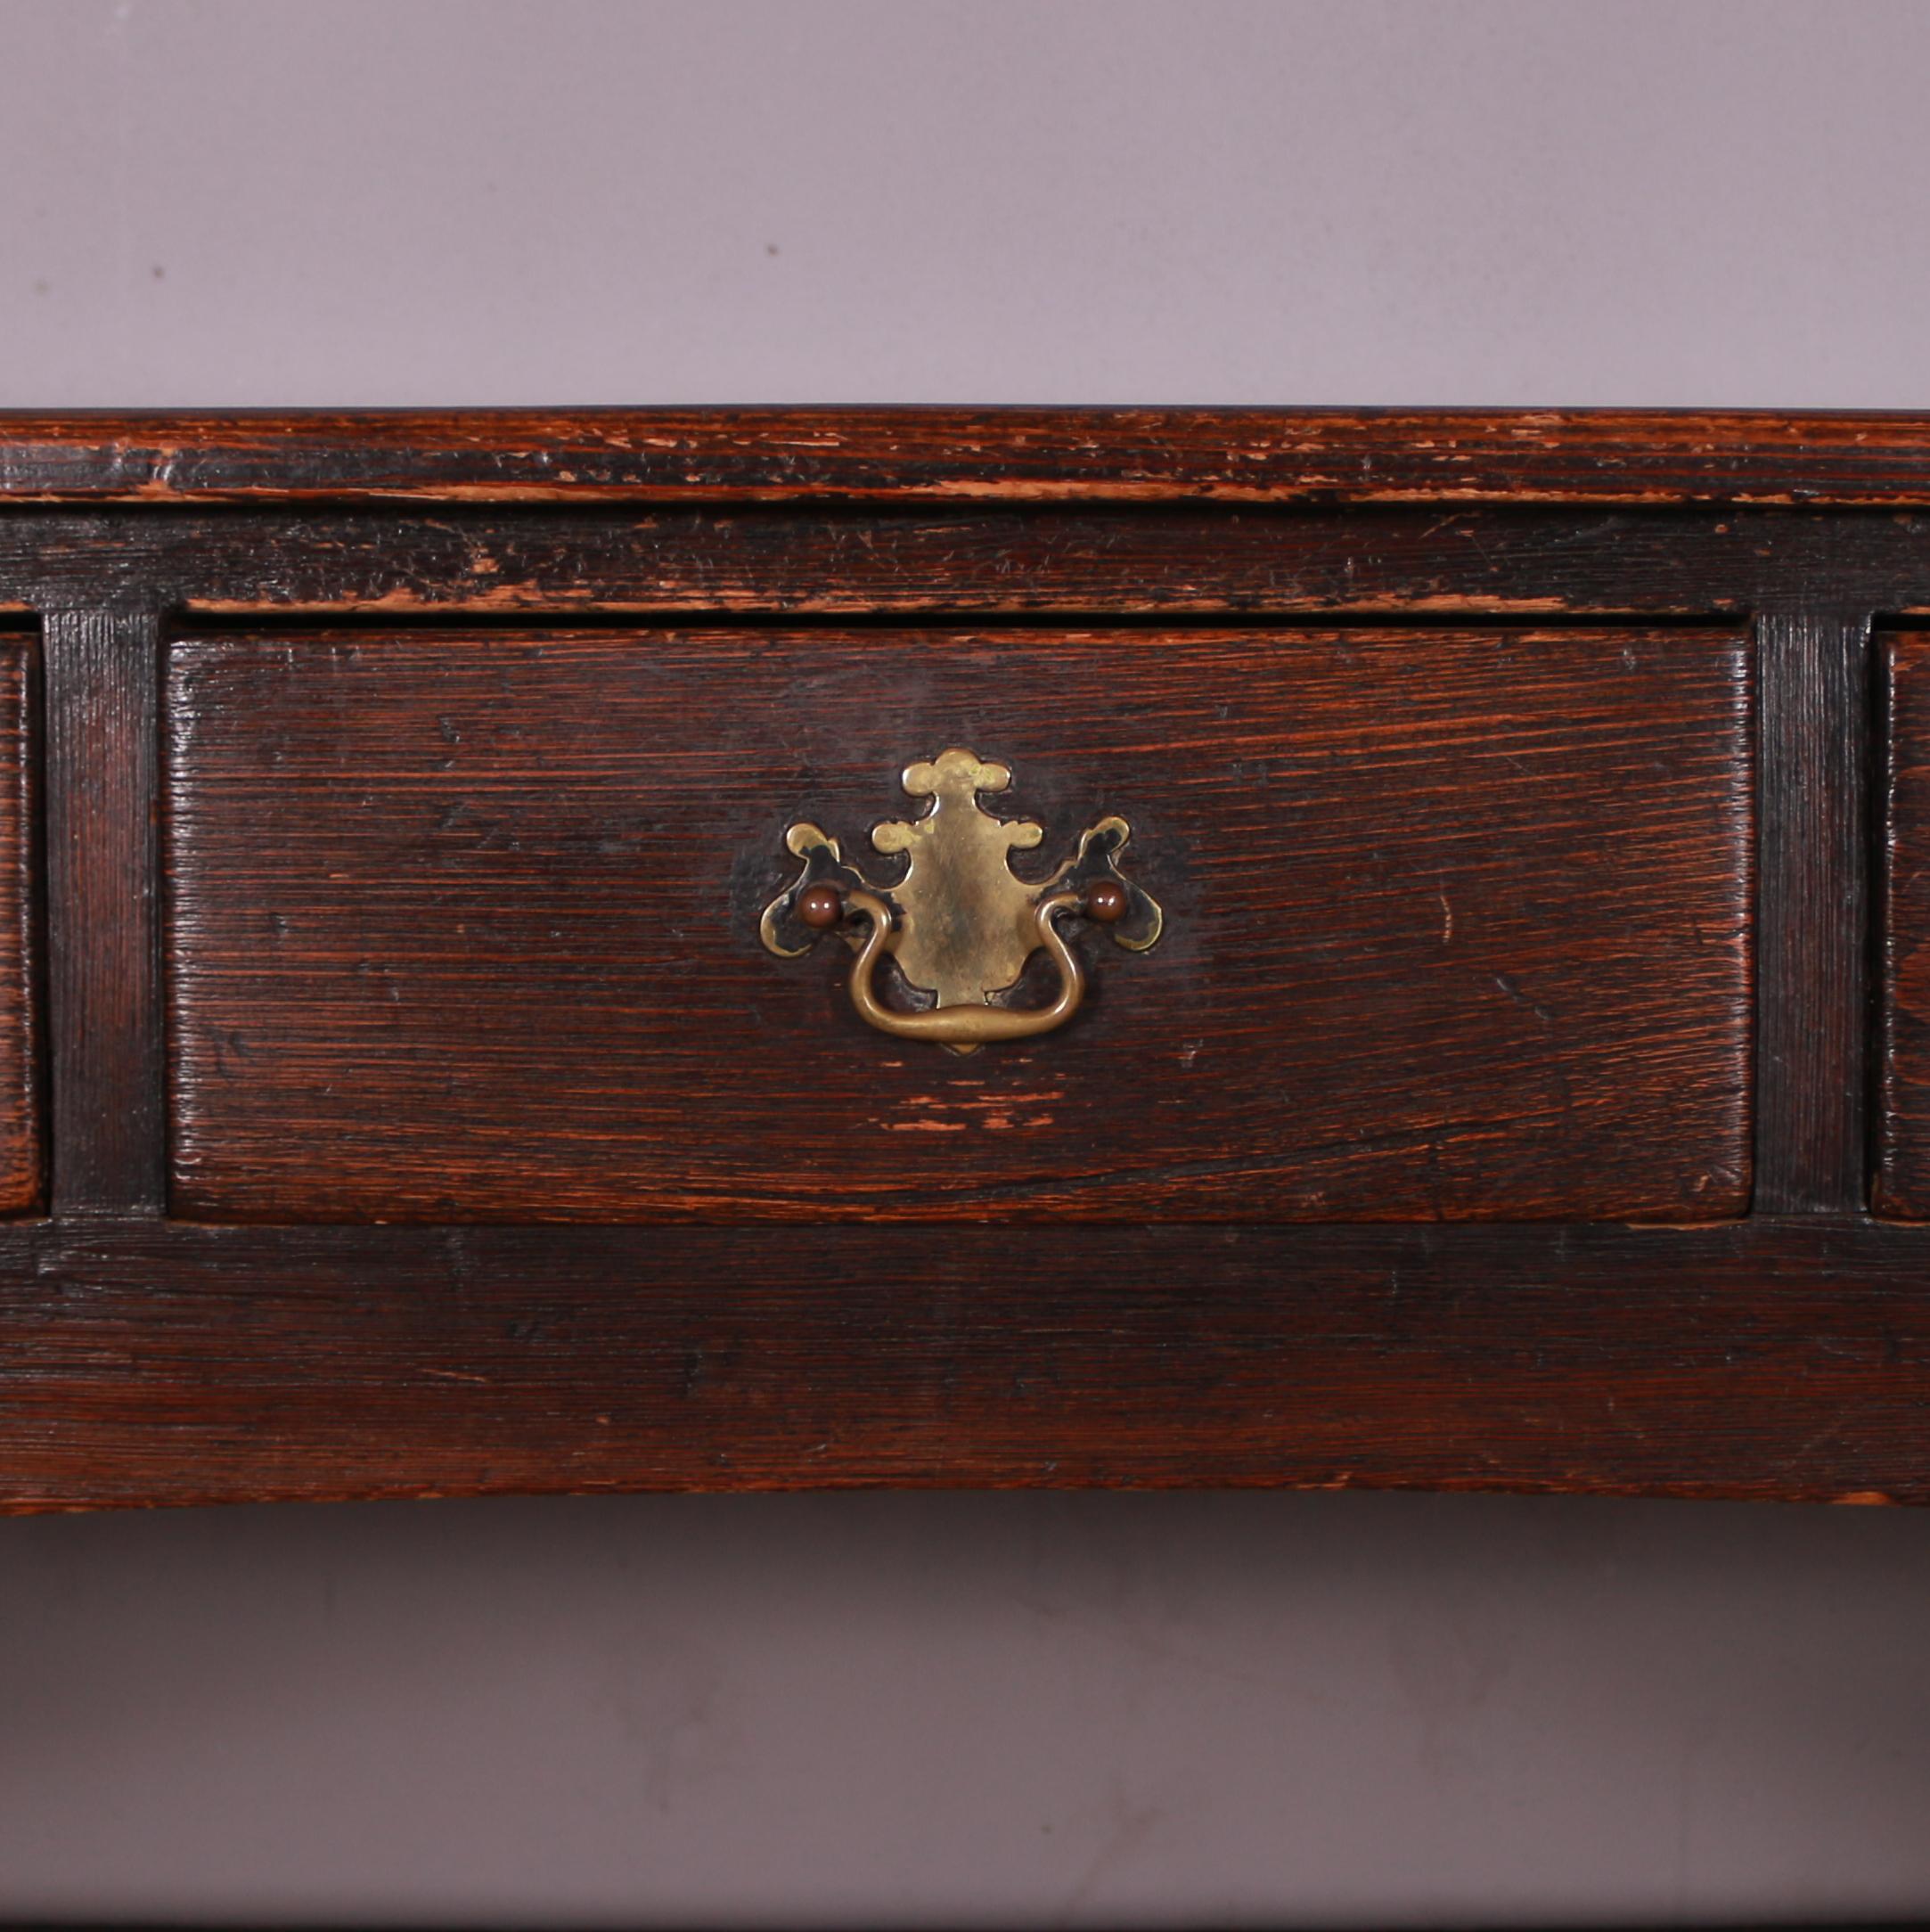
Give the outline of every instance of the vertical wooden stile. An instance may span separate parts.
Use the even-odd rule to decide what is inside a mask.
[[[1871,749],[1869,659],[1871,621],[1868,612],[1798,610],[1760,615],[1756,626],[1759,721],[1758,1008],[1755,1208],[1766,1214],[1848,1213],[1862,1209],[1867,1184],[1869,807]]]
[[[49,611],[45,619],[45,810],[52,1200],[55,1216],[159,1215],[165,1205],[163,1073],[159,961],[159,617],[151,610]]]

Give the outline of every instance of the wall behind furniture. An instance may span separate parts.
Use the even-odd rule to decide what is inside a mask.
[[[1258,1494],[667,1498],[189,1512],[0,1522],[0,1914],[468,1922],[1176,1923],[1765,1917],[1930,1911],[1930,1513],[1504,1498]],[[1212,4],[1212,0],[587,5],[574,0],[0,0],[0,404],[11,405],[748,401],[1117,401],[1926,405],[1930,144],[1918,138],[1930,8],[1869,3]]]

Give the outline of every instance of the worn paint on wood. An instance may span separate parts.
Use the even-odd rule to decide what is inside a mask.
[[[0,610],[53,610],[104,603],[187,611],[236,621],[256,613],[413,621],[465,615],[510,621],[674,612],[683,623],[776,615],[807,621],[994,614],[1170,622],[1347,613],[1429,618],[1610,616],[1701,620],[1792,605],[1847,612],[1930,609],[1930,514],[1598,509],[1582,516],[1525,509],[1142,505],[1082,502],[1039,505],[837,503],[650,511],[608,505],[184,509],[38,511],[0,516]]]
[[[1930,503],[1930,420],[1908,414],[1501,410],[712,408],[688,410],[99,413],[55,417],[0,413],[0,497],[132,501],[421,495],[458,501],[769,500],[822,497],[1401,502],[1528,501],[1665,505],[1703,502],[1883,505]]]

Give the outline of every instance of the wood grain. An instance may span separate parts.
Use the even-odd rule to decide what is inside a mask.
[[[1866,613],[1930,612],[1930,417],[1148,411],[528,412],[350,416],[12,416],[0,424],[0,613],[47,617],[45,809],[57,1180],[43,1222],[33,1169],[7,1179],[8,1107],[33,1142],[30,960],[5,938],[8,880],[28,931],[30,835],[10,867],[0,796],[0,1507],[502,1491],[859,1484],[1398,1484],[1930,1502],[1929,1229],[1930,1091],[1930,970],[1917,960],[1930,798],[1920,643],[1898,639],[1884,936],[1877,1210],[1862,1212],[1860,809],[1871,696],[1856,674]],[[996,733],[1054,837],[1110,805],[1141,825],[1133,862],[1174,912],[1170,945],[1140,961],[1100,946],[1095,1003],[1028,1067],[957,1063],[856,1031],[828,952],[786,968],[748,938],[786,818],[809,809],[854,839],[888,813],[905,741]],[[163,1218],[154,690],[161,613],[193,613],[169,679],[177,1208],[185,1213],[646,1216],[653,1225],[217,1225]],[[1300,1214],[1607,1216],[1655,1211],[1709,1224],[1264,1224]],[[0,667],[0,772],[32,708],[28,651],[17,691]]]
[[[1740,632],[1597,632],[373,634],[184,640],[169,652],[168,867],[174,1206],[220,1219],[622,1220],[679,1216],[1293,1220],[1727,1216],[1748,1199],[1752,781],[1750,648]],[[833,941],[788,964],[757,945],[757,909],[794,874],[781,831],[806,816],[862,851],[868,825],[905,811],[897,769],[955,741],[1013,763],[1009,811],[1049,826],[1045,860],[1105,810],[1135,824],[1130,866],[1167,905],[1169,936],[1141,959],[1089,937],[1096,992],[1065,1032],[963,1060],[865,1028],[843,996],[850,955]]]
[[[1757,1203],[1767,1213],[1843,1209],[1863,1206],[1866,1194],[1867,1068],[1869,1058],[1869,618],[1803,610],[1764,615],[1755,626],[1762,681],[1760,860],[1763,891],[1779,910],[1762,934],[1759,993]]]
[[[1878,1215],[1930,1220],[1930,635],[1908,631],[1882,639],[1880,656],[1885,687],[1886,749],[1881,836],[1883,896],[1877,1014],[1877,1108],[1875,1139],[1875,1207]]]
[[[780,409],[0,414],[0,497],[131,501],[425,495],[454,500],[747,499],[852,496],[1234,501],[1526,501],[1667,504],[1714,502],[1881,506],[1930,502],[1930,420],[1916,414],[1730,412],[1175,409]]]
[[[675,612],[684,620],[761,614],[838,618],[978,613],[1251,618],[1303,612],[1557,616],[1567,613],[1705,618],[1789,607],[1797,597],[1849,610],[1930,609],[1930,516],[1754,510],[1206,506],[1083,503],[1043,505],[839,503],[638,512],[618,505],[230,508],[67,511],[17,509],[0,517],[0,609],[30,611],[123,602],[212,615],[377,613],[388,622],[466,613],[499,619]]]
[[[1002,1227],[861,1228],[509,1229],[0,1229],[0,1499],[12,1507],[526,1491],[855,1486],[1392,1485],[1930,1502],[1930,1230],[1812,1216],[1700,1228],[1038,1228],[1018,1240]]]
[[[83,610],[49,613],[45,628],[48,787],[47,847],[52,1112],[54,1135],[53,1206],[61,1215],[160,1211],[164,1195],[156,897],[160,631],[153,610]]]
[[[0,1215],[20,1215],[39,1208],[45,1190],[45,1155],[39,1089],[40,1038],[37,1013],[37,777],[35,768],[31,644],[27,637],[0,635]]]

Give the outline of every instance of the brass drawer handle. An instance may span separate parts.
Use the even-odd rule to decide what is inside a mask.
[[[1083,907],[1078,894],[1057,894],[1035,905],[1034,920],[1039,945],[1051,951],[1060,975],[1059,993],[1049,1005],[1033,1010],[978,1003],[961,1003],[901,1012],[881,1004],[871,989],[875,962],[897,937],[889,908],[872,893],[860,889],[849,894],[848,905],[871,919],[871,925],[853,969],[848,989],[857,1011],[870,1025],[900,1036],[929,1040],[965,1052],[988,1042],[1013,1039],[1050,1031],[1069,1019],[1083,1002],[1085,984],[1082,964],[1052,922],[1058,913]]]
[[[1035,822],[1001,820],[985,810],[979,797],[1007,789],[1011,769],[960,747],[904,769],[903,789],[933,802],[919,819],[882,823],[871,834],[879,853],[906,855],[906,875],[893,887],[879,887],[845,860],[838,840],[806,821],[790,825],[784,843],[805,864],[797,880],[765,908],[759,926],[764,944],[781,957],[798,957],[824,932],[840,928],[859,953],[849,983],[853,1004],[868,1024],[895,1036],[931,1041],[959,1052],[1051,1031],[1075,1015],[1085,995],[1085,971],[1058,921],[1076,913],[1107,928],[1122,946],[1142,952],[1157,941],[1165,923],[1159,905],[1115,864],[1131,836],[1125,819],[1108,815],[1084,831],[1075,854],[1043,882],[1027,883],[1010,872],[1008,855],[1040,845],[1043,830]],[[1016,985],[1029,957],[1043,947],[1059,973],[1058,994],[1043,1007],[1016,1007],[997,1000]],[[873,986],[878,962],[888,953],[910,986],[936,1002],[907,1011],[885,1004]],[[862,938],[850,926],[854,914],[864,923]]]

